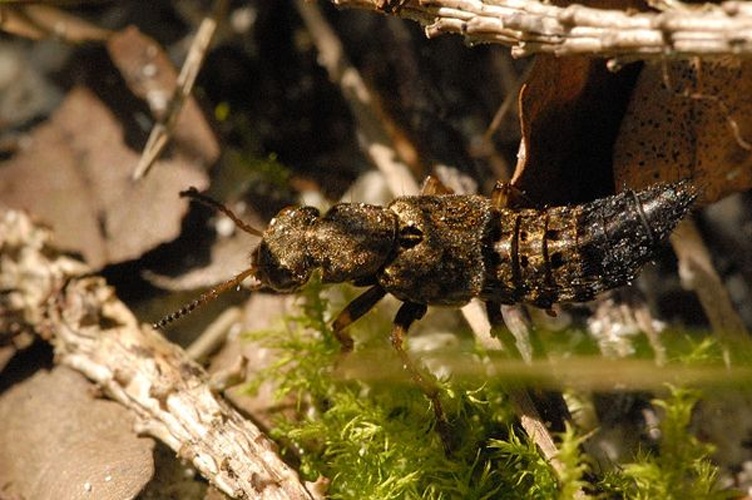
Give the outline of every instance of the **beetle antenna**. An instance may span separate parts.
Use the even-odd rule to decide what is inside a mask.
[[[203,293],[196,299],[170,314],[165,316],[157,322],[152,325],[154,329],[163,329],[168,325],[177,320],[191,313],[199,307],[217,298],[222,293],[233,287],[239,287],[244,280],[255,273],[257,267],[253,266],[236,275],[231,279],[218,285]]]
[[[251,226],[243,221],[227,207],[211,198],[198,192],[198,191],[195,187],[191,187],[184,191],[180,192],[180,197],[187,197],[197,202],[221,212],[231,219],[240,229],[250,234],[261,237],[263,236],[263,232]]]

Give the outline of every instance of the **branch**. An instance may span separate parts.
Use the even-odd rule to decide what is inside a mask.
[[[0,212],[0,327],[0,331],[14,331],[32,328],[54,345],[57,361],[81,372],[101,387],[107,395],[134,411],[141,420],[140,431],[160,439],[188,461],[220,490],[235,498],[290,499],[311,499],[294,471],[277,456],[274,442],[211,391],[205,371],[190,359],[182,349],[168,341],[149,326],[140,323],[99,276],[80,277],[91,272],[83,263],[57,253],[49,244],[50,232],[33,225],[26,215],[14,211]]]
[[[552,53],[560,56],[577,54],[644,59],[671,57],[734,55],[752,55],[752,2],[727,1],[717,5],[704,4],[695,6],[674,2],[665,2],[667,8],[661,12],[636,12],[591,8],[576,4],[562,7],[531,0],[408,0],[403,6],[393,9],[399,16],[417,21],[424,26],[426,36],[430,38],[449,33],[463,35],[469,44],[494,43],[510,46],[515,57],[522,57],[537,53]],[[381,11],[385,0],[330,0],[336,6]]]
[[[375,98],[359,72],[348,60],[340,40],[316,4],[308,4],[301,0],[297,0],[295,4],[300,15],[304,22],[319,53],[318,61],[327,71],[332,82],[339,86],[342,94],[350,109],[358,128],[360,144],[363,150],[383,175],[393,194],[416,194],[419,188],[407,165],[400,158],[405,155],[398,154],[393,136],[388,129],[392,119],[378,107],[379,99]],[[414,148],[410,150],[415,156]],[[411,146],[406,144],[402,147]]]

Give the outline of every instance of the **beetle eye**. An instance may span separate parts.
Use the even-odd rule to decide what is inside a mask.
[[[421,230],[417,227],[413,225],[409,225],[401,228],[399,234],[399,246],[405,249],[409,249],[414,247],[420,243],[423,239],[423,234]]]

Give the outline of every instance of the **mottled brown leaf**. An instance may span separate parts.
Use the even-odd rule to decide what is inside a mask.
[[[187,204],[178,198],[178,192],[191,185],[203,188],[208,183],[206,174],[182,159],[163,160],[148,178],[136,183],[130,179],[140,154],[124,144],[122,127],[107,107],[86,88],[74,88],[49,120],[35,129],[31,134],[28,146],[14,157],[0,165],[0,200],[7,206],[25,209],[55,228],[58,247],[81,253],[89,265],[95,268],[135,258],[158,245],[177,237]]]
[[[701,190],[699,204],[711,203],[730,193],[749,189],[752,185],[752,152],[748,149],[752,140],[752,63],[733,58],[712,61],[679,61],[649,66],[642,72],[628,109],[615,147],[614,160],[614,173],[617,184],[638,188],[658,182],[665,182],[690,177]]]
[[[39,372],[27,381],[15,385],[0,396],[0,482],[3,486],[3,498],[120,499],[134,497],[152,477],[154,470],[152,456],[153,440],[145,438],[138,438],[133,431],[134,417],[117,403],[93,398],[93,386],[79,374],[65,367],[57,367],[51,373]]]

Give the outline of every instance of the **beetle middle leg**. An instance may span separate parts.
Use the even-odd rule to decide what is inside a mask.
[[[439,388],[424,375],[414,362],[405,349],[404,343],[409,329],[413,322],[422,318],[428,309],[426,305],[411,303],[407,302],[402,304],[395,318],[390,337],[390,341],[400,357],[404,369],[409,373],[411,378],[429,400],[433,409],[436,420],[437,430],[447,453],[451,452],[449,426],[439,396]],[[341,352],[345,356],[352,352],[354,345],[353,338],[344,330],[374,307],[376,303],[384,297],[387,292],[381,287],[375,284],[347,305],[335,319],[332,325],[334,335],[341,344]]]
[[[436,428],[441,438],[446,454],[451,453],[451,438],[449,425],[440,400],[438,386],[427,378],[416,365],[406,350],[404,344],[409,329],[413,322],[422,318],[427,310],[427,305],[405,302],[398,311],[390,335],[390,341],[400,357],[404,368],[410,374],[411,378],[429,400],[433,409],[436,420]]]
[[[501,310],[501,304],[497,302],[487,301],[485,304],[487,316],[491,327],[491,336],[496,338],[500,343],[505,354],[511,358],[520,359],[524,358],[517,344],[517,339],[510,330],[505,325]]]

